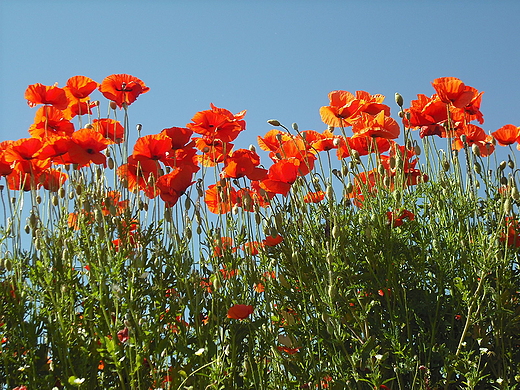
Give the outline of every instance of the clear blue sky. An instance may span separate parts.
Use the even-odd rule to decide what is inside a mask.
[[[142,79],[151,89],[129,108],[131,124],[143,123],[143,134],[155,133],[166,127],[184,126],[197,111],[208,109],[211,102],[235,113],[246,109],[247,130],[235,143],[244,148],[272,128],[265,121],[274,117],[288,125],[297,121],[301,129],[325,130],[319,115],[319,107],[328,104],[327,93],[337,89],[385,94],[395,119],[397,110],[392,98],[397,90],[404,96],[406,106],[419,93],[434,94],[430,82],[437,77],[456,76],[467,84],[485,92],[482,107],[485,118],[484,129],[491,132],[508,123],[520,126],[520,36],[519,31],[520,1],[387,1],[247,1],[96,1],[51,1],[0,0],[0,140],[24,138],[36,112],[27,106],[23,96],[27,85],[36,83],[64,85],[68,77],[83,74],[98,81],[113,73],[128,73]]]

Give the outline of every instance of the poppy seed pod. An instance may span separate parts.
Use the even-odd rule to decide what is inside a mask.
[[[404,102],[402,95],[400,95],[400,94],[396,92],[395,95],[395,101],[398,106],[401,107],[403,106]]]
[[[116,102],[112,101],[111,100],[109,105],[112,110],[114,110],[118,107],[117,106]]]
[[[271,120],[267,120],[267,124],[268,123],[273,126],[279,126],[281,125],[279,121],[275,119],[269,119]]]

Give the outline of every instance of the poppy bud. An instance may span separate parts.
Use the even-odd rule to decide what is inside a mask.
[[[30,232],[30,227],[27,225],[25,225],[24,230],[28,235]]]
[[[502,171],[506,168],[506,164],[508,164],[504,161],[501,161],[498,167],[498,169]]]
[[[271,119],[266,122],[273,126],[279,126],[281,125],[279,121],[275,119]]]
[[[60,198],[64,198],[65,196],[65,190],[62,186],[59,190],[58,195],[59,193]]]
[[[473,154],[478,157],[482,156],[481,155],[480,149],[477,144],[473,144],[472,147]]]
[[[55,206],[57,206],[59,202],[58,197],[59,196],[53,195],[52,198],[52,204]]]
[[[506,177],[502,176],[500,179],[500,184],[506,186],[508,185],[508,181]]]
[[[109,105],[112,110],[115,110],[117,107],[117,105],[114,101],[110,101],[110,104]]]
[[[506,214],[510,214],[512,210],[512,203],[510,198],[506,198],[504,202],[504,211]]]
[[[512,187],[511,192],[511,197],[515,200],[519,200],[520,198],[520,193],[516,187]]]
[[[332,236],[334,239],[338,239],[340,234],[339,228],[338,225],[335,224],[332,230]]]
[[[136,127],[137,132],[140,133],[142,129],[142,124],[137,124]]]
[[[37,204],[41,204],[42,200],[42,198],[39,194],[36,198],[36,202]]]
[[[402,95],[400,95],[400,94],[396,92],[395,94],[395,98],[396,104],[400,107],[402,107],[404,103],[404,101]]]
[[[480,174],[482,170],[481,166],[479,162],[475,161],[474,166],[473,164],[474,171],[478,174]]]
[[[342,165],[341,172],[343,176],[347,176],[347,175],[349,171],[348,166],[346,165]]]
[[[450,168],[450,164],[449,161],[445,158],[444,157],[441,163],[443,169],[446,173]]]
[[[352,160],[358,160],[360,157],[359,152],[357,150],[353,149],[352,151],[351,149],[351,155],[350,153]]]
[[[249,147],[249,150],[253,152],[256,152],[256,148],[255,146],[251,144]]]
[[[333,141],[333,146],[337,148],[339,147],[341,142],[340,138],[334,138]]]
[[[414,151],[415,155],[419,156],[421,154],[421,150],[420,146],[416,144],[414,147]]]
[[[89,123],[90,124],[86,124],[84,128],[89,129],[93,129],[94,128],[93,125]]]
[[[292,128],[296,131],[298,131],[298,127],[297,123],[292,123]]]
[[[170,208],[166,208],[164,212],[164,220],[168,222],[171,222],[171,210]]]
[[[508,163],[507,163],[509,167],[509,168],[514,169],[515,165],[514,161],[512,161],[509,155]]]
[[[353,186],[352,182],[349,182],[346,187],[346,190],[347,194],[351,193],[353,190]]]

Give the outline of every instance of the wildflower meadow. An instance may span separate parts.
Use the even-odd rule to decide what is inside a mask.
[[[153,99],[153,89],[132,75],[114,74],[99,82],[79,75],[67,80],[64,87],[30,84],[24,94],[34,120],[25,138],[0,142],[0,390],[66,389],[395,389],[520,389],[520,279],[518,261],[520,230],[517,160],[520,127],[510,124],[485,132],[481,104],[483,93],[453,77],[436,78],[408,107],[399,93],[390,104],[383,95],[333,90],[317,109],[324,128],[312,130],[270,119],[255,144],[244,150],[233,145],[247,127],[245,106],[230,110],[210,104],[207,110],[186,114],[186,122],[146,135],[141,134],[140,118],[132,118],[132,106],[142,99]]]

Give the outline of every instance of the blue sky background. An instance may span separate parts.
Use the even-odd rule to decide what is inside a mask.
[[[406,106],[419,93],[434,94],[430,82],[437,77],[455,76],[484,93],[482,107],[485,119],[484,130],[491,132],[508,123],[520,126],[520,36],[518,28],[520,1],[330,1],[131,1],[51,1],[0,0],[0,140],[26,138],[36,110],[29,108],[24,98],[25,87],[35,83],[64,85],[70,76],[85,75],[99,82],[112,73],[127,73],[142,79],[151,89],[130,107],[130,124],[143,123],[143,134],[157,133],[165,127],[184,126],[197,111],[208,109],[211,102],[235,113],[246,109],[247,129],[235,143],[237,147],[246,147],[272,128],[265,120],[275,117],[287,125],[297,121],[301,129],[325,130],[319,115],[319,107],[328,104],[327,94],[334,89],[385,94],[395,119],[398,115],[393,96],[396,91],[403,94]],[[106,105],[98,92],[92,96]]]

